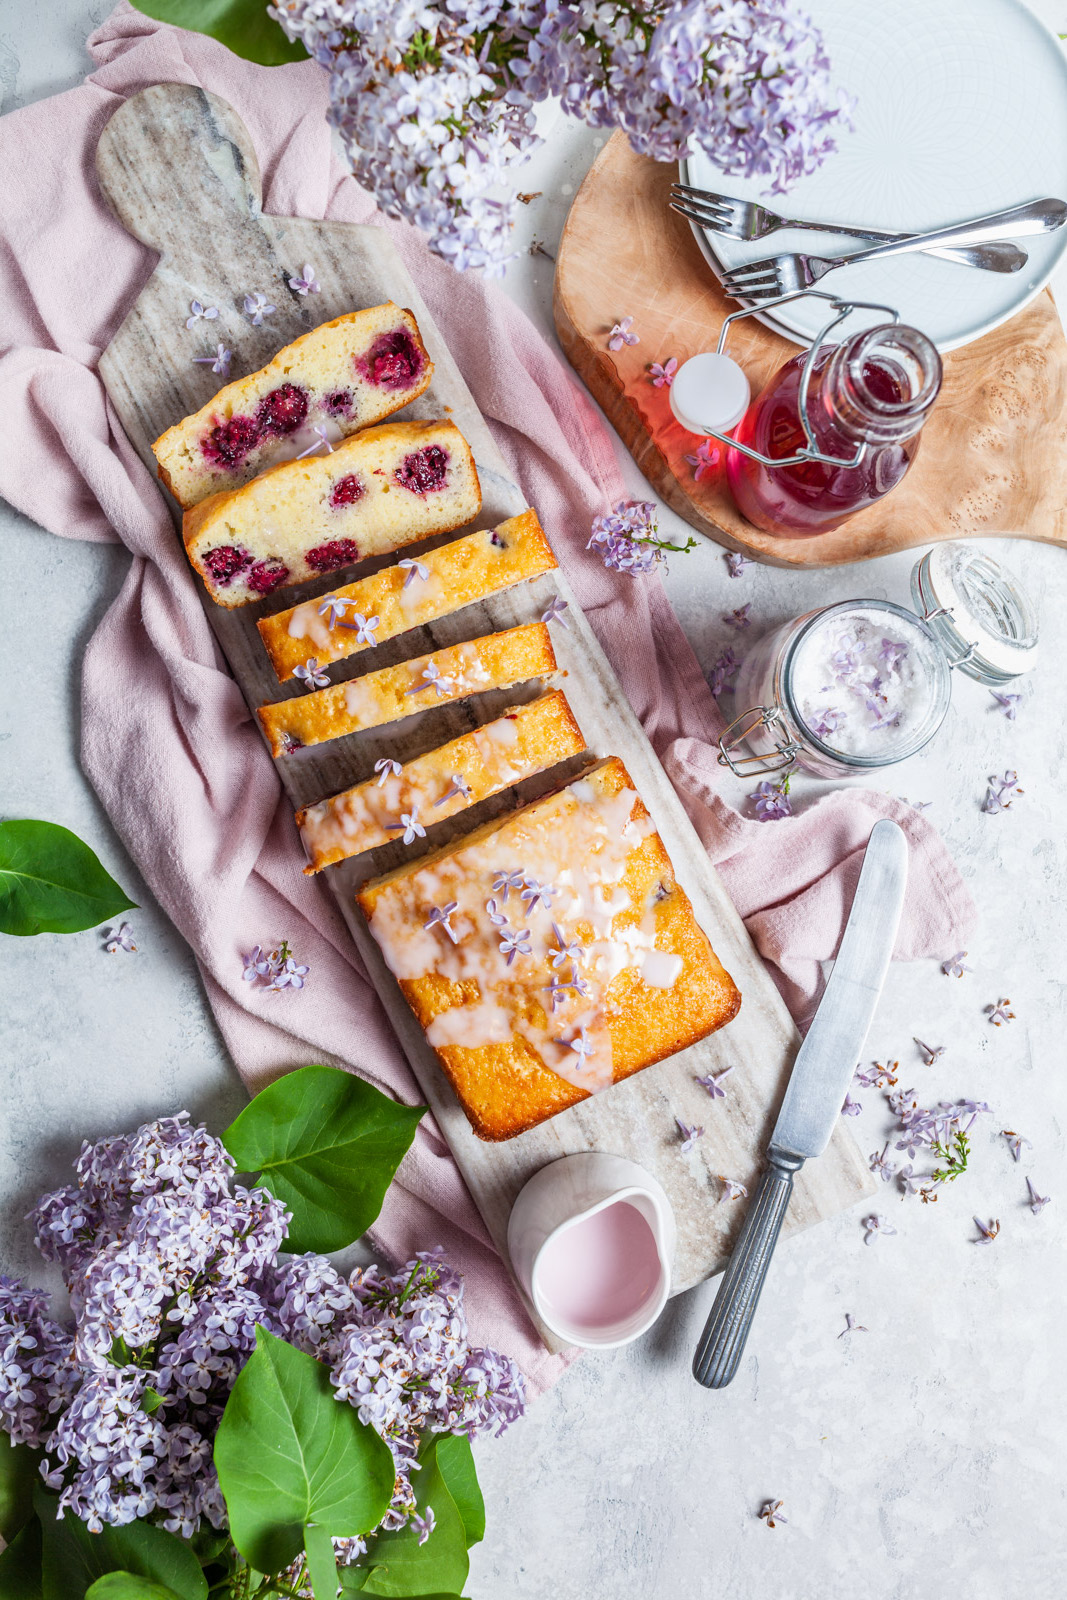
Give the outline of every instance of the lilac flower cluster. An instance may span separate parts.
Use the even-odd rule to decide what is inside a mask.
[[[665,563],[667,552],[683,553],[696,545],[691,538],[683,548],[658,538],[657,508],[653,503],[624,501],[616,504],[612,511],[594,520],[587,548],[596,550],[609,570],[626,572],[635,577],[650,573],[660,563]]]
[[[400,1526],[415,1507],[408,1477],[422,1431],[500,1431],[524,1410],[522,1377],[507,1357],[470,1346],[462,1308],[462,1282],[434,1253],[418,1257],[393,1279],[372,1268],[344,1280],[324,1258],[279,1256],[290,1218],[287,1209],[267,1191],[231,1184],[234,1163],[222,1144],[183,1114],[144,1125],[133,1134],[83,1145],[74,1183],[43,1197],[33,1214],[40,1253],[61,1268],[75,1320],[71,1330],[48,1316],[47,1296],[9,1278],[0,1278],[0,1426],[14,1441],[42,1449],[43,1481],[92,1531],[146,1517],[187,1538],[204,1521],[225,1528],[226,1512],[211,1457],[215,1432],[236,1378],[255,1348],[257,1325],[327,1362],[337,1393],[383,1434],[398,1462],[397,1493],[385,1525]],[[364,1547],[357,1540],[343,1557],[353,1560]]]
[[[457,266],[500,274],[515,254],[509,239],[520,201],[510,176],[536,146],[535,104],[557,95],[565,112],[595,127],[624,129],[637,152],[671,162],[700,147],[725,174],[764,177],[780,192],[814,169],[834,148],[834,128],[847,124],[848,107],[834,90],[820,33],[790,0],[418,0],[275,0],[268,11],[330,74],[330,116],[352,161],[354,172],[387,213],[413,222],[427,233],[434,249]]]

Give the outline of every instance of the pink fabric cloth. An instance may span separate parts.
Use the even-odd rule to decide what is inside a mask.
[[[95,189],[92,161],[98,133],[123,98],[161,80],[200,84],[231,102],[250,130],[262,167],[267,212],[374,223],[391,231],[528,500],[537,507],[578,596],[796,1015],[802,1020],[818,989],[820,960],[833,954],[851,893],[859,850],[877,816],[895,815],[907,830],[915,864],[897,955],[944,955],[963,942],[974,908],[939,837],[921,816],[885,797],[856,790],[828,796],[794,821],[763,825],[742,819],[715,791],[718,711],[658,581],[609,574],[584,550],[591,518],[624,492],[609,438],[582,390],[506,295],[441,263],[412,229],[386,221],[333,159],[325,118],[325,78],[311,62],[269,70],[247,64],[204,37],[159,25],[122,3],[88,42],[97,68],[80,88],[8,115],[0,124],[0,165],[7,189],[0,228],[0,376],[5,422],[0,491],[17,508],[63,537],[124,542],[133,557],[125,585],[87,647],[82,684],[84,768],[157,899],[196,952],[210,1001],[238,1070],[252,1091],[293,1066],[320,1060],[346,1065],[408,1102],[419,1098],[413,1079],[325,886],[304,877],[292,815],[258,731],[217,650],[162,496],[121,432],[96,371],[97,360],[153,267],[151,254],[115,222]],[[472,1330],[519,1359],[536,1393],[563,1367],[538,1342],[445,1144],[426,1117],[375,1229],[376,1242],[395,1259],[440,1241],[466,1277]],[[242,953],[284,938],[313,971],[304,992],[275,999],[242,983]]]

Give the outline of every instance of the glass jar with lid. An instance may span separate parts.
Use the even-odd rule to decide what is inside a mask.
[[[911,575],[914,610],[881,599],[845,601],[806,613],[757,641],[743,662],[737,679],[736,704],[745,708],[720,738],[720,760],[738,774],[784,772],[797,765],[822,777],[843,777],[893,764],[922,750],[941,726],[951,701],[951,671],[958,670],[994,689],[1029,671],[1035,662],[1038,632],[1035,608],[1022,586],[1002,565],[972,544],[955,541],[936,546],[919,560]],[[738,753],[744,743],[752,754]]]

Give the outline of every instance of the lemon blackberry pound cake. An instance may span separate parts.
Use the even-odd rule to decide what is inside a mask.
[[[496,688],[506,688],[547,675],[556,670],[556,661],[547,626],[539,622],[449,646],[405,662],[309,693],[305,696],[259,707],[256,713],[275,757],[355,732],[400,720],[438,703],[463,699]]]
[[[397,411],[426,390],[434,371],[412,312],[390,303],[346,314],[307,333],[283,348],[264,369],[224,386],[204,407],[165,432],[153,445],[159,476],[185,510],[214,493],[233,491],[279,460],[289,459],[315,440],[317,426],[334,442]]]
[[[259,620],[256,624],[279,681],[288,681],[310,656],[322,667],[461,609],[465,606],[554,569],[558,565],[534,511],[528,510],[492,529],[478,531],[337,589],[319,598]]]
[[[411,845],[426,835],[427,828],[533,775],[583,752],[585,741],[562,692],[553,691],[528,704],[514,707],[498,718],[406,763],[382,760],[378,777],[298,812],[296,819],[310,863],[304,870],[310,875],[329,865],[398,838]]]
[[[216,602],[229,608],[255,601],[283,586],[294,584],[458,527],[475,517],[481,506],[481,492],[473,455],[459,430],[450,421],[387,423],[352,436],[330,454],[279,464],[232,493],[212,495],[184,514],[183,533],[188,556]]]
[[[699,926],[658,834],[620,759],[609,758],[557,792],[475,830],[470,836],[365,884],[356,897],[386,961],[439,1059],[476,1134],[487,1140],[506,1140],[718,1030],[736,1016],[742,998]]]

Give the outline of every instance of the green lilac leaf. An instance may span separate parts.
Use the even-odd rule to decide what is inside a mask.
[[[380,1213],[382,1201],[426,1108],[401,1105],[352,1074],[319,1064],[295,1070],[261,1091],[221,1137],[242,1171],[260,1173],[260,1181],[290,1209],[292,1217],[285,1248],[294,1252],[326,1252],[343,1248],[365,1233]]]
[[[484,1539],[486,1521],[485,1506],[478,1481],[473,1454],[469,1438],[460,1434],[438,1435],[436,1455],[438,1467],[456,1504],[464,1524],[467,1549]]]
[[[460,1594],[469,1572],[466,1534],[463,1519],[445,1481],[436,1455],[440,1436],[431,1436],[418,1452],[421,1470],[412,1475],[417,1514],[424,1515],[427,1507],[433,1507],[436,1526],[425,1543],[420,1545],[418,1532],[410,1522],[400,1529],[375,1535],[359,1564],[371,1568],[362,1592],[367,1595],[398,1597],[428,1596],[444,1590]]]
[[[303,46],[288,39],[280,26],[269,17],[266,10],[266,0],[136,0],[136,9],[154,19],[206,34],[218,40],[243,59],[270,66],[309,59]]]
[[[43,1600],[83,1600],[97,1579],[111,1572],[126,1572],[174,1592],[182,1600],[207,1600],[207,1586],[201,1566],[187,1542],[145,1521],[135,1521],[119,1527],[106,1526],[99,1534],[90,1533],[85,1523],[69,1511],[57,1518],[58,1498],[37,1487],[33,1496],[43,1535]]]
[[[355,1537],[378,1525],[388,1506],[394,1487],[394,1465],[388,1447],[348,1404],[338,1403],[325,1365],[259,1327],[256,1349],[234,1384],[216,1435],[214,1459],[227,1509],[232,1540],[246,1560],[263,1572],[277,1572],[290,1564],[303,1550],[305,1524],[314,1521],[335,1537]]]
[[[338,1587],[337,1563],[334,1554],[331,1536],[321,1524],[312,1523],[306,1526],[304,1532],[304,1548],[306,1556],[308,1577],[315,1600],[335,1600]]]
[[[42,1533],[40,1521],[34,1516],[7,1545],[0,1555],[0,1600],[43,1600],[42,1581]]]
[[[0,1537],[9,1544],[18,1532],[34,1517],[33,1490],[39,1478],[40,1453],[23,1444],[14,1444],[7,1434],[0,1432]]]
[[[181,1600],[172,1589],[126,1571],[115,1571],[105,1575],[94,1582],[86,1593],[86,1600]]]
[[[136,906],[108,874],[93,851],[70,830],[45,821],[24,819],[0,821],[0,932],[22,937],[46,933],[73,933],[93,927]]]

